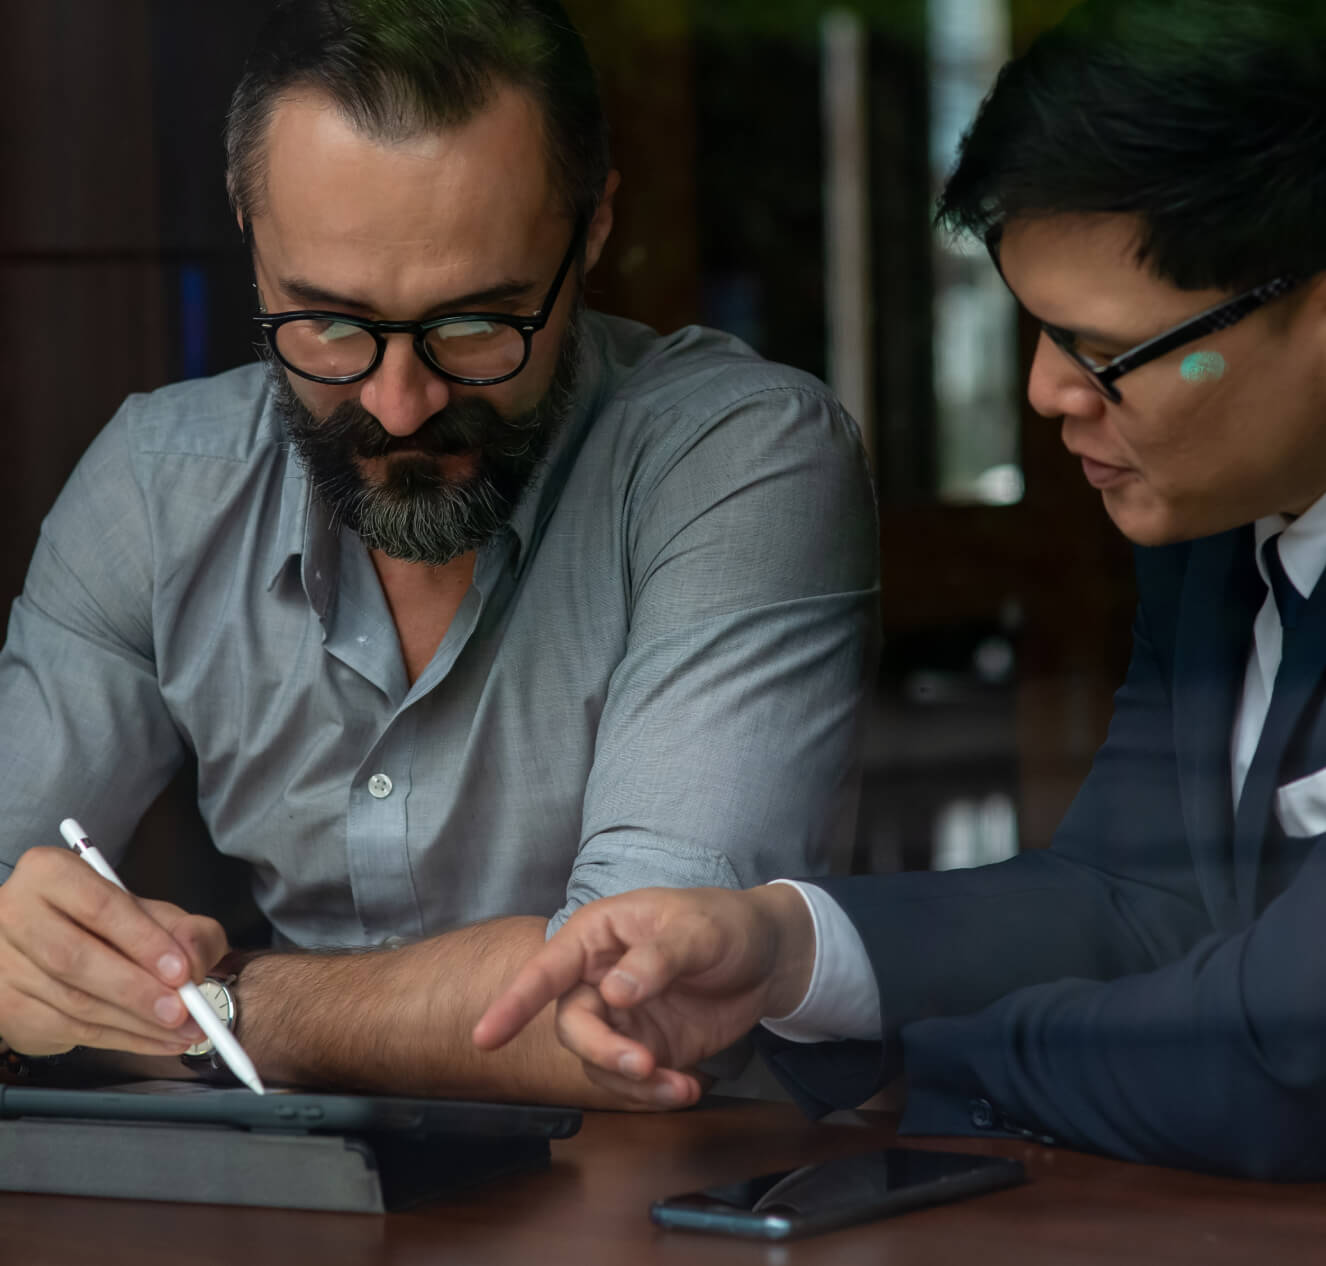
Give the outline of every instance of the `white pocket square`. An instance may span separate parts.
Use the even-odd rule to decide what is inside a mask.
[[[1279,787],[1276,794],[1276,815],[1286,836],[1298,838],[1312,837],[1326,832],[1326,768]]]

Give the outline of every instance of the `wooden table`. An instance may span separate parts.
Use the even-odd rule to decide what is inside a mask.
[[[649,1202],[662,1195],[892,1143],[893,1119],[882,1114],[840,1114],[828,1123],[810,1124],[787,1104],[728,1101],[670,1117],[588,1112],[581,1135],[554,1145],[552,1165],[419,1212],[385,1215],[326,1214],[0,1194],[0,1261],[18,1266],[306,1266],[442,1266],[576,1266],[869,1264],[873,1266],[1001,1266],[1178,1266],[1258,1263],[1279,1266],[1326,1262],[1326,1184],[1283,1186],[1210,1178],[1005,1141],[929,1140],[918,1144],[1021,1158],[1031,1175],[1030,1185],[780,1246],[659,1230],[647,1220]]]

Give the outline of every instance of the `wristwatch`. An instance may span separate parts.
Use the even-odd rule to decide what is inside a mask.
[[[223,977],[211,976],[204,979],[198,987],[200,992],[232,1034],[237,1025],[237,1003],[233,987],[237,979],[237,973]],[[192,1046],[180,1056],[181,1061],[186,1067],[210,1077],[232,1079],[233,1075],[215,1048],[211,1038],[205,1037],[202,1041]]]

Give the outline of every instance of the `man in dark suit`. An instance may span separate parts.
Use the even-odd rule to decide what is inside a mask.
[[[741,893],[649,891],[582,908],[480,1021],[475,1041],[495,1047],[556,996],[560,1037],[601,1081],[646,1103],[686,1105],[702,1093],[694,1063],[762,1019],[770,1062],[796,1098],[813,1111],[856,1104],[905,1072],[905,1132],[1019,1134],[1155,1163],[1266,1177],[1326,1178],[1326,584],[1326,347],[1326,22],[1319,5],[1279,0],[1091,0],[1005,69],[969,134],[939,210],[945,225],[983,235],[1009,287],[1042,328],[1028,384],[1033,407],[1062,424],[1062,437],[1118,527],[1136,544],[1139,597],[1133,656],[1106,742],[1051,848],[978,870],[779,883]]]

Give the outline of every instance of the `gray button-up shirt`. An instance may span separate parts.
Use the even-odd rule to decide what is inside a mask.
[[[30,845],[58,843],[58,821],[75,815],[114,862],[142,813],[184,759],[196,760],[202,813],[217,848],[252,863],[256,898],[280,937],[298,945],[363,946],[433,934],[494,915],[538,914],[557,924],[582,902],[644,885],[749,885],[780,874],[818,872],[852,819],[857,722],[877,633],[877,537],[872,495],[854,424],[817,380],[762,360],[732,338],[692,327],[665,339],[635,324],[587,314],[578,405],[504,535],[480,549],[473,584],[431,663],[412,686],[370,557],[353,532],[332,533],[272,410],[265,368],[256,366],[130,398],[83,458],[47,519],[0,658],[0,878]]]

